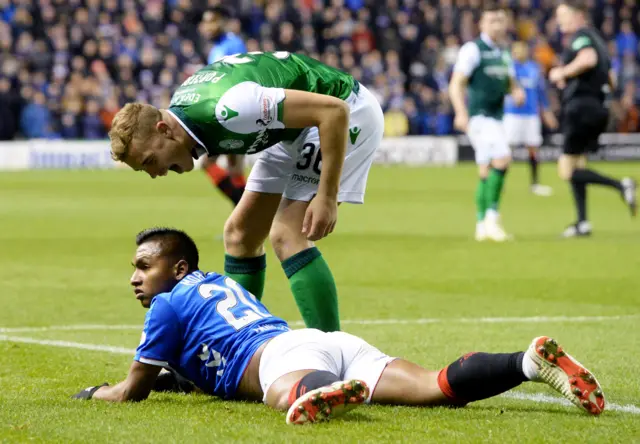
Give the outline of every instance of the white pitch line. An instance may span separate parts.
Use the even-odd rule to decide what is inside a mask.
[[[134,355],[136,350],[121,347],[82,343],[66,341],[50,340],[43,340],[36,338],[14,336],[0,335],[0,341],[31,344],[67,348],[72,348],[85,350],[107,352],[117,354]],[[572,404],[566,400],[548,395],[539,393],[510,392],[499,395],[505,398],[568,406],[572,406]],[[633,414],[640,415],[640,407],[631,404],[623,405],[607,402],[606,409],[616,411]]]
[[[546,403],[573,407],[573,404],[562,398],[540,393],[528,393],[513,391],[500,395],[501,397],[518,400],[528,401],[532,401],[540,403]],[[640,407],[631,404],[623,405],[607,402],[606,401],[605,411],[611,410],[638,415],[640,415]]]
[[[88,350],[95,351],[101,351],[119,354],[135,355],[135,350],[122,347],[110,346],[95,344],[90,344],[66,341],[50,340],[44,340],[36,338],[0,335],[0,341],[19,343],[23,343],[40,345]]]
[[[595,316],[543,316],[521,317],[491,317],[469,318],[429,318],[407,319],[387,319],[341,320],[341,324],[346,325],[413,325],[441,323],[490,324],[501,323],[534,323],[557,322],[601,322],[634,319],[640,318],[640,314],[633,315]],[[14,327],[0,328],[0,333],[22,333],[56,331],[80,331],[103,330],[140,330],[143,325],[109,325],[89,324],[87,325],[68,325],[33,327]],[[293,321],[288,324],[294,326],[304,326],[304,321]]]
[[[77,325],[63,325],[53,326],[31,327],[0,328],[0,333],[30,333],[37,332],[60,331],[70,331],[113,330],[141,330],[142,325],[114,325],[92,324],[79,324]]]

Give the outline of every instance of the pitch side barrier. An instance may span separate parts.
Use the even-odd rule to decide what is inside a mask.
[[[121,168],[125,166],[111,159],[109,142],[105,140],[95,141],[69,140],[46,140],[34,139],[32,140],[0,142],[0,170],[69,169],[100,169]],[[385,138],[377,151],[374,162],[380,164],[398,164],[419,166],[428,165],[456,165],[458,158],[458,145],[455,137],[427,137],[417,136],[413,137]],[[260,154],[247,155],[247,162],[250,166]],[[220,161],[224,162],[224,155]]]
[[[593,154],[589,156],[591,160],[614,161],[640,161],[640,133],[631,133],[627,134],[619,133],[607,133],[601,135],[599,140],[601,147],[598,153]],[[562,153],[563,136],[560,134],[552,134],[544,138],[543,144],[540,149],[538,157],[540,161],[556,161]],[[459,161],[474,161],[474,153],[467,136],[458,136],[458,142],[459,148],[458,157]],[[528,152],[526,148],[522,147],[513,150],[513,158],[517,161],[524,161],[528,159]]]
[[[0,142],[0,171],[46,169],[106,169],[127,167],[111,159],[108,141],[56,140],[35,140]],[[466,136],[408,136],[404,137],[385,138],[375,155],[374,163],[385,165],[431,166],[453,166],[459,162],[474,161],[473,151]],[[604,146],[599,152],[591,156],[594,160],[619,161],[640,161],[640,133],[627,134],[609,133],[601,136],[600,143]],[[562,135],[552,135],[545,138],[544,143],[540,150],[539,158],[544,161],[556,161],[562,151]],[[525,160],[529,157],[525,148],[518,148],[513,151],[515,160]],[[260,154],[247,155],[247,164],[251,165]],[[224,162],[224,155],[220,160]]]

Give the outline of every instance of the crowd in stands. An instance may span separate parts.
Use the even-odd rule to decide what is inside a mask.
[[[165,108],[175,87],[204,64],[213,40],[202,23],[203,11],[220,4],[220,0],[0,0],[0,140],[27,138],[98,139],[105,138],[113,116],[125,102],[140,100]],[[227,27],[244,38],[249,50],[302,52],[347,71],[372,90],[385,110],[387,135],[452,133],[452,112],[447,93],[448,80],[460,46],[476,36],[482,0],[237,0],[226,3],[235,12]],[[611,130],[628,132],[639,131],[640,79],[639,49],[640,3],[636,0],[592,0],[593,21],[607,40],[619,85],[612,108]],[[533,56],[546,71],[557,62],[563,43],[553,16],[554,0],[501,0],[509,8],[511,39],[529,42]],[[558,108],[557,92],[550,91],[552,107]]]

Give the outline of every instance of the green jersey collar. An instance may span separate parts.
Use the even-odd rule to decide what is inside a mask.
[[[208,156],[209,153],[205,146],[202,142],[194,133],[190,128],[190,126],[195,128],[186,115],[181,109],[176,107],[171,108],[166,110],[180,125],[197,143],[195,147],[192,151],[192,156],[196,159],[203,155],[207,154]]]

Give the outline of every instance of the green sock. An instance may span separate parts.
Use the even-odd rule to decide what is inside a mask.
[[[477,215],[477,220],[480,221],[484,220],[487,207],[486,206],[486,200],[487,182],[486,178],[481,178],[478,183],[475,199],[476,199]]]
[[[486,209],[489,210],[489,209],[497,211],[499,206],[502,191],[507,170],[502,170],[491,168],[487,181],[486,204]]]
[[[258,300],[262,299],[264,288],[266,264],[266,254],[260,256],[251,258],[237,258],[230,255],[225,255],[225,263],[224,265],[225,275],[236,281],[243,287],[255,296]]]
[[[282,266],[289,281],[291,289],[305,324],[309,328],[315,328],[327,332],[340,330],[337,291],[333,276],[327,264],[316,247],[312,247],[298,253],[282,262]]]

